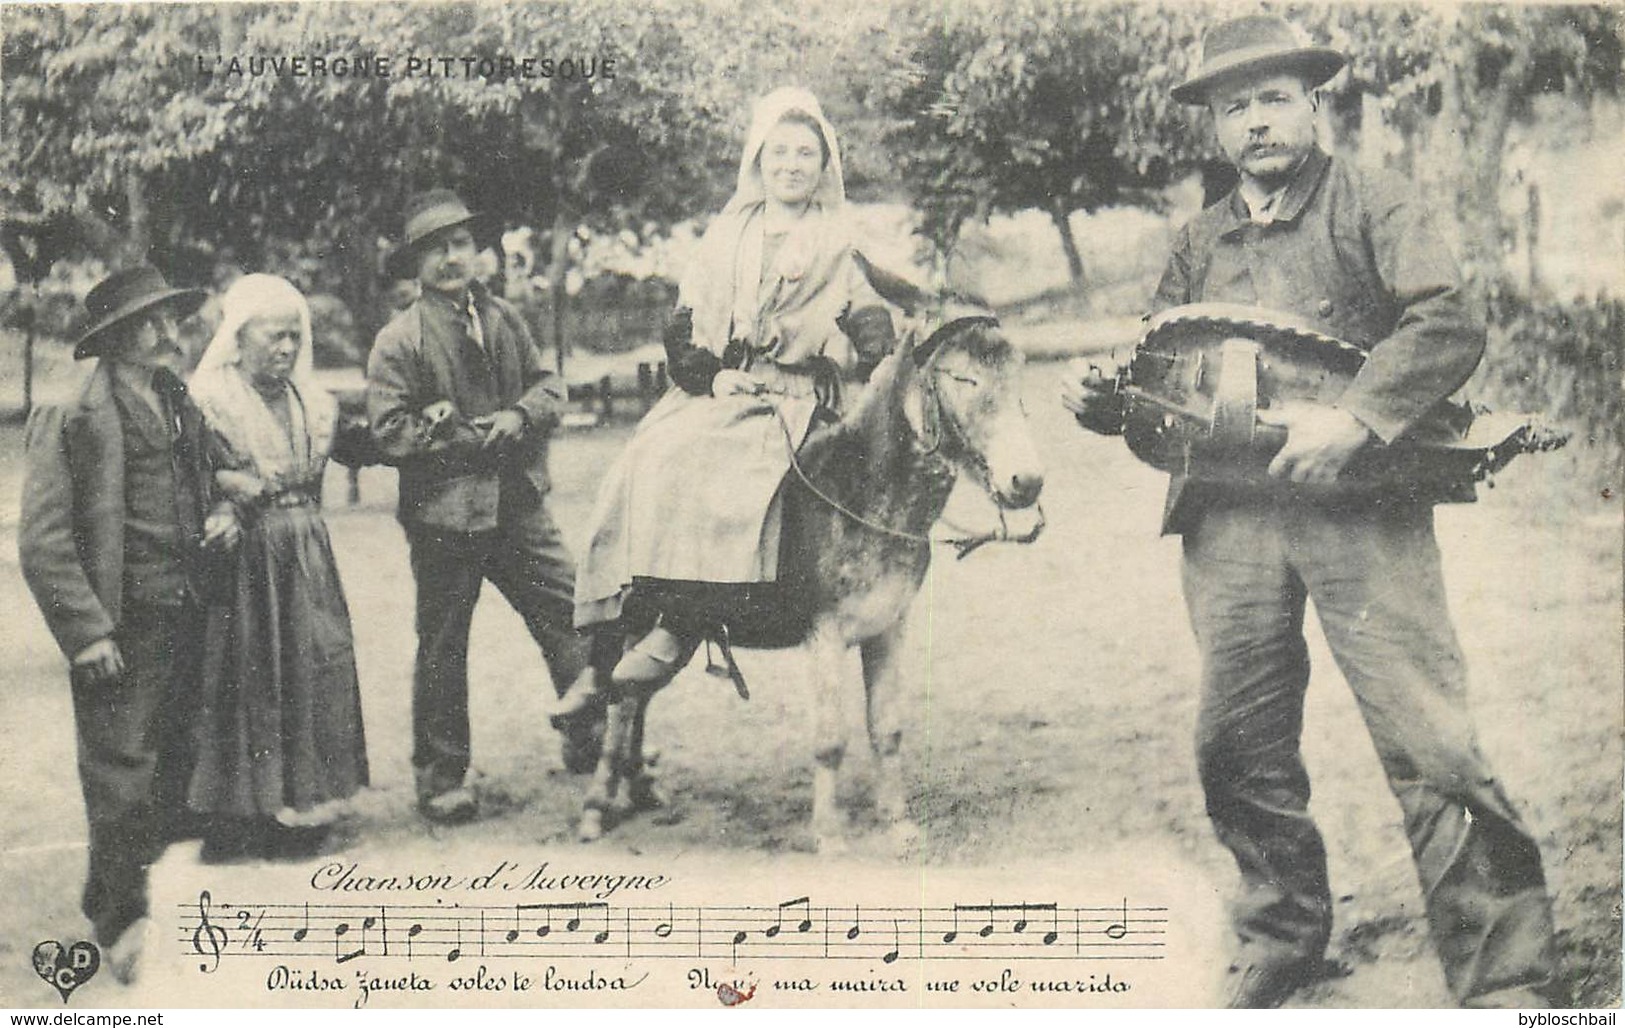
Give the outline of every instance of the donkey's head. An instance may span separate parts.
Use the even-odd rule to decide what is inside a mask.
[[[898,355],[902,377],[913,381],[904,398],[904,412],[921,443],[974,479],[1000,507],[1015,510],[1033,505],[1043,487],[1043,469],[1030,435],[1021,398],[1023,356],[1005,339],[996,319],[983,313],[952,318],[916,346],[905,342]]]

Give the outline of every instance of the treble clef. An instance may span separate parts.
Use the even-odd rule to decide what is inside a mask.
[[[200,921],[192,936],[192,945],[197,954],[209,957],[211,962],[199,964],[199,970],[205,973],[213,973],[218,967],[221,953],[228,941],[228,933],[226,929],[210,922],[209,911],[212,900],[209,891],[205,890],[200,893],[198,905]]]

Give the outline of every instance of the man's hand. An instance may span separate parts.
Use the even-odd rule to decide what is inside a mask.
[[[230,550],[237,545],[241,537],[241,527],[234,507],[227,502],[216,506],[204,521],[202,546],[206,549],[221,550]]]
[[[1123,432],[1123,416],[1122,399],[1113,389],[1114,379],[1107,378],[1100,367],[1085,360],[1080,359],[1070,362],[1061,376],[1061,400],[1064,407],[1073,413],[1083,427],[1100,434],[1115,435]]]
[[[1350,413],[1339,408],[1317,404],[1288,402],[1272,409],[1258,411],[1258,419],[1263,424],[1285,428],[1288,434],[1286,442],[1269,465],[1268,472],[1271,476],[1303,484],[1328,484],[1335,481],[1348,462],[1372,437],[1370,430]]]
[[[524,416],[514,409],[504,409],[487,415],[474,418],[471,423],[475,429],[487,433],[481,446],[482,450],[502,449],[520,440],[525,433],[526,425]]]
[[[429,436],[435,438],[450,430],[457,416],[457,408],[448,400],[441,400],[430,404],[423,408],[421,415],[424,420]]]
[[[712,382],[712,396],[719,397],[737,395],[753,395],[760,392],[759,383],[744,372],[734,369],[723,369],[717,373]]]
[[[115,681],[123,675],[124,667],[121,653],[115,641],[110,637],[105,637],[87,646],[72,658],[72,673],[76,679],[80,677],[92,684],[103,684]]]

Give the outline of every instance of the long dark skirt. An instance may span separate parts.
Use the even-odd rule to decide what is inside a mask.
[[[325,527],[317,507],[270,509],[244,533],[238,554],[233,601],[210,611],[201,705],[196,726],[198,759],[189,793],[189,805],[200,812],[242,818],[270,817],[289,807],[298,812],[350,796],[369,782],[350,618]]]

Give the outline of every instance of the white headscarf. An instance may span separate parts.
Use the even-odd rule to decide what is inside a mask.
[[[331,446],[337,403],[314,379],[310,307],[302,294],[287,280],[264,273],[241,276],[221,297],[223,317],[189,384],[189,391],[211,425],[236,454],[249,460],[260,478],[278,476],[291,481],[320,474]],[[292,311],[299,315],[301,341],[290,378],[294,402],[290,403],[291,438],[242,369],[239,336],[244,325],[258,317],[284,315]]]
[[[766,201],[766,190],[759,159],[768,135],[788,114],[802,114],[811,118],[817,125],[828,153],[828,159],[823,169],[812,200],[826,212],[833,213],[845,204],[843,167],[835,130],[825,117],[817,98],[804,87],[780,87],[762,97],[755,103],[738,174],[735,194],[723,208],[726,213]]]
[[[756,102],[742,155],[735,194],[709,226],[680,288],[680,304],[694,310],[694,343],[721,355],[731,338],[743,338],[775,360],[792,363],[826,352],[833,336],[840,335],[833,320],[851,298],[845,286],[850,272],[851,228],[845,217],[844,175],[836,135],[812,93],[800,87],[782,87]],[[815,122],[829,154],[812,197],[810,214],[801,220],[775,253],[767,280],[763,281],[763,212],[767,195],[759,160],[768,135],[788,114],[804,114]]]

